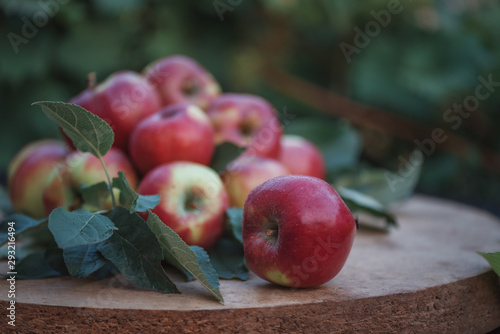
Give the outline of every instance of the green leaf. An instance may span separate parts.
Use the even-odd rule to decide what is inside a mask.
[[[341,174],[335,179],[334,186],[336,188],[340,187],[352,189],[374,198],[383,205],[387,206],[396,202],[407,198],[412,195],[419,179],[421,167],[421,164],[412,167],[403,173],[394,173],[384,169],[368,168],[358,168]]]
[[[70,275],[79,278],[87,277],[103,267],[107,262],[105,258],[97,251],[97,244],[92,244],[88,245],[83,245],[71,247],[63,249],[63,255],[65,264]]]
[[[8,191],[4,186],[0,185],[0,217],[3,215],[8,215],[14,212],[12,205]]]
[[[39,252],[28,255],[27,257],[17,264],[16,269],[17,273],[16,278],[23,279],[39,279],[49,277],[61,276],[60,272],[51,267],[45,257],[44,252]]]
[[[237,240],[242,244],[243,244],[242,233],[242,228],[243,210],[240,208],[232,207],[226,210],[226,212],[230,225],[232,234],[235,238]]]
[[[159,204],[160,199],[160,195],[141,195],[134,191],[128,182],[125,176],[125,172],[120,171],[117,178],[113,178],[112,186],[120,190],[119,200],[120,204],[124,206],[130,210],[130,213],[137,212],[144,212],[154,208]]]
[[[0,246],[6,243],[10,237],[8,233],[9,233],[9,227],[13,227],[15,231],[15,239],[24,232],[37,227],[43,224],[48,220],[45,218],[38,220],[32,218],[26,215],[22,214],[13,214],[0,223]],[[15,224],[8,224],[14,222]]]
[[[163,258],[162,249],[155,235],[141,217],[135,213],[130,213],[127,209],[118,206],[111,211],[109,216],[119,229],[113,233],[111,237],[104,242],[99,244],[98,249],[101,254],[115,265],[119,271],[139,286],[148,289],[155,289],[164,293],[179,293],[178,289],[166,274],[161,264]]]
[[[110,189],[108,185],[105,181],[103,181],[96,184],[90,186],[82,185],[81,188],[81,193],[84,203],[92,206],[98,208],[102,208],[102,204],[107,200],[110,195]]]
[[[393,226],[398,226],[395,217],[379,202],[375,199],[369,196],[355,190],[341,187],[337,187],[336,189],[338,193],[352,212],[364,212],[376,217],[384,218],[387,225],[386,227]]]
[[[210,263],[207,253],[201,247],[190,247],[169,227],[162,222],[157,215],[149,211],[147,224],[156,236],[161,246],[163,253],[163,257],[170,263],[182,271],[186,271],[195,278],[220,301],[223,302],[223,298],[219,289],[219,280],[216,272]]]
[[[237,240],[226,238],[221,238],[208,252],[212,265],[217,272],[220,278],[229,279],[237,278],[245,281],[248,277],[248,269],[245,264],[243,248],[242,244]]]
[[[96,213],[89,212],[83,209],[79,209],[71,212],[61,208],[56,208],[50,213],[48,226],[55,240],[60,248],[64,248],[96,243],[103,241],[111,236],[115,227],[112,221],[106,216]]]
[[[500,276],[500,252],[490,253],[479,252],[477,253],[483,257],[483,258],[487,260],[490,265],[495,273],[499,276]]]
[[[210,166],[211,168],[220,173],[226,169],[227,165],[238,157],[242,153],[243,149],[235,144],[228,142],[223,142],[215,147],[215,149]]]
[[[60,126],[66,135],[70,138],[77,149],[82,152],[89,152],[99,158],[105,155],[111,147],[114,141],[114,134],[110,125],[100,118],[89,111],[77,105],[61,102],[40,101],[32,104],[35,105],[40,105],[46,116]]]

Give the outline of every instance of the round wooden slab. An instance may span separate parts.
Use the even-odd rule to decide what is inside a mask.
[[[458,204],[432,198],[417,196],[393,209],[399,219],[400,227],[387,233],[363,229],[359,230],[349,259],[340,274],[327,284],[314,289],[289,289],[272,285],[252,275],[248,281],[221,281],[221,290],[225,300],[225,305],[218,302],[196,282],[183,282],[180,276],[173,277],[183,294],[169,295],[137,289],[122,276],[100,281],[75,279],[70,277],[16,282],[16,332],[21,333],[67,333],[93,332],[146,333],[155,332],[178,333],[263,333],[277,331],[288,333],[368,332],[485,333],[500,326],[500,280],[476,251],[500,251],[500,221],[487,213]],[[4,313],[7,306],[7,282],[1,284],[0,305]],[[7,318],[3,316],[2,329],[8,328]]]

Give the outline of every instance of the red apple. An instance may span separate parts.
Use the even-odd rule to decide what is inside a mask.
[[[83,153],[75,151],[68,155],[62,167],[56,175],[52,175],[47,186],[44,191],[43,196],[44,205],[47,214],[57,207],[62,207],[68,210],[74,210],[81,206],[81,199],[80,190],[82,185],[90,186],[103,181],[107,182],[106,175],[99,159],[89,153]],[[118,171],[123,171],[130,185],[135,189],[138,182],[137,174],[127,156],[118,148],[112,147],[103,158],[109,174],[110,178],[118,177]],[[111,196],[107,196],[102,202],[99,208],[94,209],[111,209],[112,205]],[[118,201],[119,195],[119,189],[113,189],[116,201]]]
[[[160,204],[152,210],[165,224],[171,228],[189,245],[197,245],[206,249],[210,248],[218,239],[224,230],[224,218],[225,212],[228,207],[228,200],[226,192],[218,174],[210,168],[196,163],[188,162],[174,162],[156,167],[145,175],[138,188],[139,193],[145,195],[161,194]]]
[[[112,128],[115,134],[115,140],[113,145],[125,151],[127,151],[130,134],[137,123],[148,116],[158,111],[161,107],[161,101],[154,87],[143,77],[137,73],[130,71],[121,71],[113,74],[94,88],[88,88],[79,95],[69,101],[71,103],[78,104],[106,121]]]
[[[244,94],[224,94],[214,100],[207,111],[216,131],[215,140],[216,144],[228,141],[246,149],[245,153],[248,154],[272,158],[277,158],[279,153],[282,130],[280,122],[272,106],[265,100],[257,96]]]
[[[292,287],[312,287],[320,285],[330,280],[338,274],[344,265],[352,247],[356,231],[356,223],[350,211],[335,190],[323,180],[309,176],[289,175],[274,178],[255,188],[249,195],[244,207],[242,232],[246,262],[249,268],[258,276],[272,283]]]
[[[231,206],[242,208],[248,195],[252,189],[264,182],[274,177],[289,174],[288,170],[284,165],[277,161],[272,159],[248,155],[242,155],[238,158],[229,164],[223,173],[222,178],[228,194]]]
[[[188,103],[196,105],[205,110],[213,99],[220,94],[220,86],[210,73],[198,63],[189,57],[178,55],[162,58],[148,66],[145,70],[145,76],[150,83],[156,88],[160,95],[164,106],[179,103]]]
[[[291,174],[302,175],[306,175],[325,179],[326,175],[325,168],[325,164],[322,153],[314,144],[302,137],[295,135],[284,135],[281,139],[281,146],[279,158],[278,160],[284,164],[289,170]]]
[[[46,216],[42,198],[49,176],[62,164],[68,152],[63,142],[52,140],[41,140],[29,144],[22,148],[9,164],[8,169],[8,183],[9,193],[13,208],[17,212],[24,213],[38,219]]]
[[[162,164],[175,161],[190,161],[206,165],[210,164],[214,149],[214,130],[207,115],[199,108],[193,105],[183,103],[165,107],[158,112],[145,119],[136,126],[130,138],[129,151],[132,160],[140,172],[144,174],[153,168]]]

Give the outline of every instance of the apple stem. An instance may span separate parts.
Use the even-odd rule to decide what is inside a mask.
[[[91,90],[95,88],[96,84],[96,73],[94,72],[89,72],[87,76],[87,88]]]
[[[266,231],[266,235],[269,236],[276,236],[278,231],[279,230],[273,229],[267,229]]]
[[[104,161],[101,155],[99,155],[99,159],[103,167],[108,183],[110,190],[111,198],[113,207],[116,207],[116,202],[112,187],[112,183],[106,166]]]

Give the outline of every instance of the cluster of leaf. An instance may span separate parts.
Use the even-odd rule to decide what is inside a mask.
[[[90,203],[97,200],[102,193],[113,195],[111,188],[120,189],[119,205],[113,200],[113,209],[106,211],[90,212],[84,209],[69,211],[58,207],[46,219],[36,220],[21,214],[14,214],[3,221],[0,227],[0,244],[6,243],[10,237],[7,226],[10,222],[15,222],[15,237],[32,234],[36,240],[35,244],[40,245],[40,239],[46,239],[46,248],[35,252],[29,252],[16,267],[19,278],[38,278],[68,274],[78,278],[92,276],[101,278],[120,273],[126,276],[139,287],[158,290],[164,293],[180,293],[165,271],[163,263],[165,261],[182,271],[188,279],[196,279],[219,300],[224,302],[219,287],[219,277],[227,279],[235,278],[246,279],[248,271],[244,263],[241,233],[241,224],[242,214],[240,209],[232,208],[227,211],[228,233],[208,253],[200,247],[187,245],[172,229],[167,226],[151,211],[159,202],[160,195],[143,196],[135,192],[128,183],[123,172],[119,172],[118,177],[109,180],[82,189],[83,198]],[[112,129],[106,122],[80,106],[59,102],[38,102],[45,114],[60,127],[71,139],[78,150],[91,153],[101,160],[104,170],[107,170],[102,158],[113,144],[114,136]],[[216,160],[226,158],[218,156]]]

